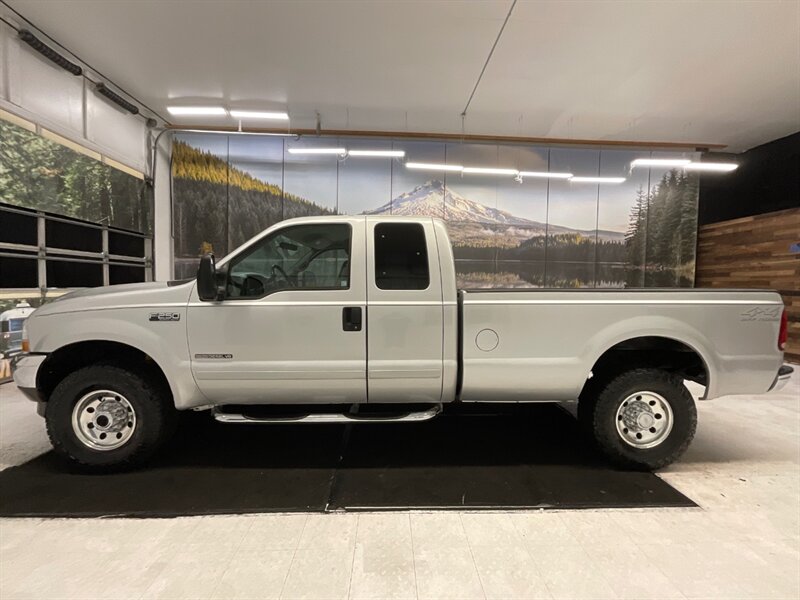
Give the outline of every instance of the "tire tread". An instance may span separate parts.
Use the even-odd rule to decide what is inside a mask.
[[[158,381],[144,373],[132,370],[113,362],[96,364],[79,369],[66,377],[54,388],[46,407],[46,430],[54,450],[60,455],[81,468],[97,472],[112,472],[132,469],[146,462],[158,449],[173,430],[176,419],[176,412],[169,402],[170,398]],[[123,457],[112,462],[107,460],[112,452],[107,453],[85,454],[93,458],[106,460],[87,460],[80,451],[74,451],[68,441],[72,424],[55,417],[55,412],[64,409],[58,404],[69,403],[69,413],[71,414],[75,393],[88,382],[110,379],[132,387],[134,392],[147,399],[155,410],[155,418],[151,424],[154,430],[144,432],[141,443],[132,447]]]
[[[595,441],[607,457],[617,464],[626,467],[651,470],[663,468],[678,459],[687,449],[691,443],[696,432],[697,424],[697,414],[694,400],[680,377],[667,371],[653,368],[637,368],[623,373],[611,379],[599,388],[596,399],[591,408],[591,425]],[[642,450],[628,446],[620,439],[615,426],[609,428],[607,420],[611,411],[615,414],[621,396],[625,391],[635,387],[656,387],[669,392],[666,398],[672,408],[674,421],[672,432],[665,442],[654,448]],[[678,433],[681,437],[679,444],[669,444],[672,433]],[[664,447],[669,447],[668,451],[664,453]]]

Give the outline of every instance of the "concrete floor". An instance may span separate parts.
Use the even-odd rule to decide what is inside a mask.
[[[700,421],[696,439],[684,458],[660,475],[702,507],[697,509],[338,514],[292,514],[151,519],[0,519],[0,598],[229,598],[800,598],[800,377],[798,373],[782,392],[759,397],[730,397],[699,404]],[[5,468],[31,459],[49,448],[41,418],[11,384],[0,386],[0,467]]]

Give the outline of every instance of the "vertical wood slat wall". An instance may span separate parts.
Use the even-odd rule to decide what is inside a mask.
[[[789,324],[789,339],[786,349],[786,359],[800,363],[800,253],[791,253],[790,246],[800,243],[800,208],[796,208],[736,219],[700,226],[698,236],[697,266],[695,283],[696,287],[729,288],[771,288],[780,292],[787,309]]]

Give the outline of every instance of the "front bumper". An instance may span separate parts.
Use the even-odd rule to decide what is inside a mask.
[[[780,368],[772,385],[768,391],[773,392],[782,390],[790,380],[793,372],[794,372],[794,368],[789,365],[784,364]]]
[[[43,400],[38,392],[36,384],[38,371],[41,365],[48,356],[44,354],[26,354],[18,358],[15,362],[13,370],[13,378],[20,391],[27,397],[33,401],[40,402]]]

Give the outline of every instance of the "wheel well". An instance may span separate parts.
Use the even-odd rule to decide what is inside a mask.
[[[37,388],[43,398],[47,400],[57,385],[69,374],[81,368],[98,363],[112,363],[146,377],[161,386],[166,394],[171,394],[169,385],[163,370],[150,356],[138,349],[123,343],[99,340],[74,343],[60,348],[49,354],[39,369],[37,377]]]
[[[581,395],[590,390],[598,383],[606,381],[627,370],[638,368],[657,368],[673,373],[702,385],[708,385],[708,369],[701,355],[695,350],[682,342],[673,339],[656,336],[646,336],[626,340],[611,347],[602,354],[592,367],[592,376],[585,384]]]

